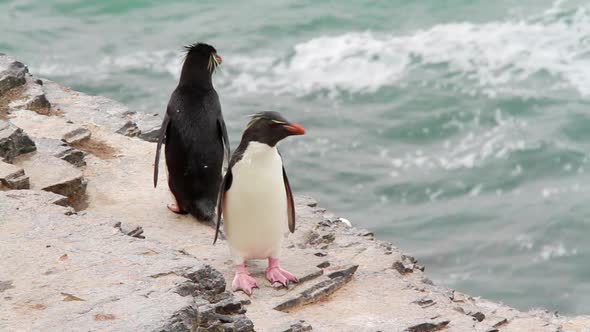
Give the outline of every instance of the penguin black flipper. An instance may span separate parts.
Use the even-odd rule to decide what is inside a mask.
[[[287,205],[288,219],[288,223],[289,231],[294,234],[295,226],[295,212],[293,195],[290,186],[289,182],[284,166],[283,166],[282,170],[284,183],[287,197]]]
[[[230,152],[230,146],[227,132],[225,124],[222,117],[221,119],[221,117],[217,119],[217,123],[222,137],[221,137],[225,150],[225,159],[227,159],[229,164],[229,159],[231,155]]]
[[[157,186],[158,177],[159,169],[159,164],[161,148],[163,142],[166,136],[171,117],[168,113],[169,109],[168,107],[165,116],[164,114],[164,119],[160,129],[160,132],[157,144],[157,148],[155,157],[154,172],[154,179],[153,179],[155,189]]]
[[[225,193],[230,189],[233,180],[233,176],[231,171],[231,167],[229,167],[223,179],[221,186],[219,197],[217,212],[217,219],[215,235],[213,243],[214,244],[216,243],[220,230],[222,211],[223,213],[223,207],[225,203]]]
[[[225,202],[225,194],[231,187],[233,180],[232,168],[243,156],[244,151],[245,147],[241,146],[236,149],[229,162],[228,168],[224,177],[221,184],[218,203],[217,210],[217,217],[216,230],[214,239],[213,244],[215,244],[218,238],[220,230],[221,220],[223,209]]]

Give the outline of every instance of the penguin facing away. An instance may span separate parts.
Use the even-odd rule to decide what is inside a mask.
[[[282,242],[288,231],[295,232],[295,213],[292,193],[281,156],[276,146],[279,141],[291,135],[303,135],[306,131],[301,125],[289,122],[277,112],[262,112],[253,116],[244,132],[239,146],[233,154],[223,181],[219,199],[217,225],[214,244],[218,238],[221,215],[224,219],[224,231],[235,266],[235,276],[232,283],[233,291],[241,290],[250,295],[253,289],[258,287],[255,279],[248,274],[245,263],[249,259],[269,259],[265,275],[272,285],[276,283],[286,286],[289,282],[299,282],[294,275],[280,267],[279,260]]]
[[[207,44],[198,43],[186,47],[186,56],[182,69],[179,83],[171,95],[161,129],[156,152],[154,174],[154,187],[157,186],[160,152],[162,143],[165,142],[165,155],[168,172],[168,184],[176,202],[167,206],[174,213],[185,214],[189,213],[201,221],[213,221],[222,177],[222,167],[224,156],[229,159],[230,151],[229,142],[218,96],[212,84],[212,75],[216,68],[222,61],[215,48]]]

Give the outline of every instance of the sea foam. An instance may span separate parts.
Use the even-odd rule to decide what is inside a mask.
[[[384,87],[401,84],[426,69],[434,69],[435,75],[426,79],[469,93],[483,93],[492,97],[504,93],[534,96],[552,89],[572,88],[583,96],[590,96],[590,6],[584,6],[572,12],[565,12],[556,7],[546,11],[543,15],[524,20],[486,23],[480,24],[461,22],[436,25],[428,29],[413,32],[406,35],[396,35],[379,32],[352,32],[331,36],[323,36],[299,43],[281,54],[249,55],[238,54],[233,56],[223,81],[237,92],[250,93],[254,92],[303,95],[323,90],[333,97],[341,92],[354,93],[372,93]],[[535,75],[547,75],[552,79],[535,82]],[[473,91],[469,84],[473,84],[478,89]],[[444,66],[436,72],[437,66]]]
[[[590,5],[581,6],[574,10],[561,9],[557,2],[553,7],[541,14],[524,19],[480,23],[458,22],[435,25],[427,29],[401,34],[372,31],[342,33],[338,35],[321,36],[297,43],[286,49],[264,49],[250,53],[234,53],[224,54],[225,61],[216,80],[220,87],[238,94],[287,94],[299,96],[322,92],[331,97],[336,97],[343,93],[370,94],[387,87],[404,86],[416,80],[419,84],[452,89],[467,94],[482,94],[492,97],[505,94],[532,97],[541,95],[553,90],[571,89],[583,97],[590,97]],[[51,77],[92,74],[98,81],[119,74],[121,70],[138,70],[179,77],[183,57],[176,50],[160,50],[108,56],[93,65],[62,64],[51,61],[34,68],[39,75]]]

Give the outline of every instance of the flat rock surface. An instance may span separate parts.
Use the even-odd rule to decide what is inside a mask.
[[[301,282],[285,288],[274,288],[264,279],[265,261],[251,261],[248,267],[260,287],[252,296],[223,292],[220,286],[223,281],[230,283],[233,277],[232,261],[225,240],[212,245],[214,230],[211,224],[200,223],[191,217],[172,214],[165,206],[173,200],[166,186],[166,172],[161,172],[160,186],[154,190],[152,180],[155,145],[142,140],[114,133],[129,121],[121,105],[101,97],[90,97],[45,80],[44,88],[51,104],[61,107],[62,117],[45,117],[25,111],[11,113],[12,121],[36,138],[59,139],[65,133],[82,125],[92,131],[92,138],[118,151],[109,158],[90,152],[85,158],[87,165],[81,169],[87,181],[88,208],[78,214],[40,199],[7,197],[13,193],[38,191],[0,191],[0,216],[11,216],[0,220],[0,243],[6,247],[8,269],[0,270],[0,296],[8,299],[7,305],[0,306],[0,330],[62,330],[74,327],[78,330],[144,331],[166,326],[165,331],[185,331],[196,326],[221,329],[227,323],[235,330],[252,330],[251,322],[257,331],[432,331],[590,331],[590,316],[567,317],[540,310],[525,312],[435,285],[427,277],[419,261],[387,242],[377,240],[371,232],[350,226],[348,222],[322,209],[311,197],[296,196],[297,228],[285,243],[281,265],[299,277]],[[33,186],[43,167],[43,159],[24,167]]]
[[[47,97],[53,108],[58,109],[62,112],[67,114],[67,118],[73,122],[79,124],[92,124],[101,126],[112,133],[118,132],[124,135],[136,136],[149,141],[153,141],[158,131],[162,121],[161,117],[155,117],[151,115],[132,112],[123,105],[115,101],[99,96],[89,96],[61,86],[49,80],[43,80],[43,88]],[[130,127],[135,129],[128,131]]]
[[[80,196],[85,193],[86,183],[82,172],[66,161],[59,159],[51,155],[38,152],[33,153],[22,156],[15,160],[15,164],[23,168],[30,178],[31,185],[31,189],[45,190],[69,197]]]
[[[55,157],[63,160],[75,166],[80,167],[86,165],[84,158],[86,153],[77,149],[73,148],[68,144],[60,140],[48,138],[35,138],[37,149],[40,153],[44,153]]]
[[[121,331],[148,331],[168,328],[172,316],[195,304],[195,297],[178,295],[175,288],[191,279],[181,275],[183,271],[205,269],[205,264],[162,244],[147,240],[141,240],[122,234],[110,225],[110,220],[96,219],[75,215],[67,216],[69,209],[52,204],[62,198],[58,195],[41,191],[20,191],[15,194],[0,191],[0,240],[2,244],[3,266],[0,270],[0,293],[3,299],[0,309],[0,331],[81,331],[98,330]]]
[[[81,127],[66,133],[62,138],[63,141],[69,144],[75,144],[90,139],[91,135],[91,133],[88,129]]]

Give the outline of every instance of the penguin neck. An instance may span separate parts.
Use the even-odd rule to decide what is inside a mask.
[[[242,159],[248,160],[250,162],[253,160],[262,160],[276,156],[278,153],[276,146],[269,146],[268,144],[255,141],[249,141],[242,145],[243,151]]]
[[[178,86],[183,88],[196,89],[203,89],[208,90],[213,89],[212,78],[212,72],[207,69],[207,61],[198,61],[202,59],[195,59],[189,56],[185,61],[185,62],[182,68],[181,74]]]
[[[260,132],[254,129],[247,128],[242,137],[242,142],[246,142],[245,147],[246,147],[248,142],[254,142],[266,145],[270,147],[275,147],[279,141],[285,137],[280,137],[276,135],[266,134]]]

